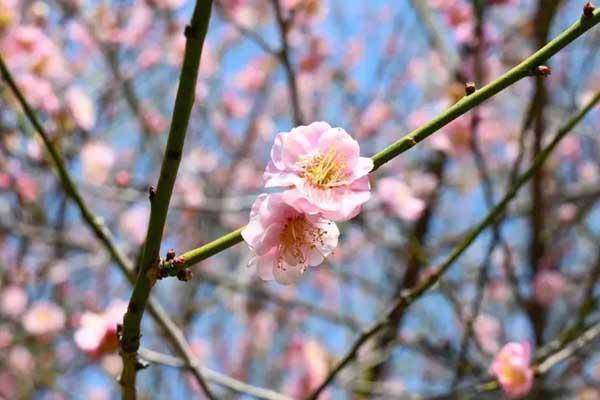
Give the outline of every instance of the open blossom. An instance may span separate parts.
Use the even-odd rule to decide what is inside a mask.
[[[115,351],[118,347],[117,328],[117,324],[121,323],[127,308],[127,304],[122,301],[115,301],[102,313],[85,312],[82,316],[80,322],[80,326],[75,333],[74,338],[76,345],[91,357],[96,358],[107,353]]]
[[[549,305],[562,294],[566,287],[567,283],[563,275],[558,271],[548,269],[537,272],[534,278],[534,296],[537,303],[543,305]]]
[[[21,315],[26,308],[28,300],[28,296],[25,290],[18,286],[9,286],[2,290],[0,297],[0,313],[10,317],[15,318]]]
[[[72,117],[77,125],[81,128],[89,131],[94,125],[96,117],[94,105],[92,101],[80,88],[73,86],[66,90],[65,97],[66,103]]]
[[[115,161],[115,155],[113,150],[109,145],[99,142],[90,142],[85,144],[80,153],[80,156],[82,160],[84,177],[90,182],[96,184],[101,184],[106,181]]]
[[[50,336],[59,332],[64,328],[66,320],[65,314],[61,308],[55,304],[44,302],[37,302],[23,315],[22,324],[25,331],[34,336]]]
[[[316,215],[309,215],[301,212],[284,202],[282,194],[261,194],[254,203],[250,215],[250,223],[242,230],[242,236],[254,253],[249,265],[255,265],[260,277],[265,280],[270,280],[274,279],[283,284],[295,283],[309,266],[318,266],[334,249],[338,243],[339,231],[335,223]]]
[[[320,214],[325,218],[337,221],[344,221],[352,218],[360,212],[362,205],[370,198],[370,187],[368,176],[373,167],[373,162],[370,158],[360,157],[359,144],[342,128],[333,128],[325,122],[315,122],[307,126],[299,126],[288,132],[279,133],[276,137],[271,153],[271,159],[264,174],[266,187],[286,187],[291,188],[283,193],[283,200],[298,210],[308,214]]]
[[[422,214],[425,209],[426,205],[424,201],[415,196],[410,186],[398,179],[392,177],[388,177],[380,180],[377,186],[377,194],[386,207],[395,215],[403,219],[411,221],[418,219]]]
[[[531,366],[531,348],[529,342],[510,342],[505,345],[496,356],[490,368],[490,372],[495,375],[508,398],[513,399],[517,399],[522,397],[529,393],[533,384],[534,371]]]

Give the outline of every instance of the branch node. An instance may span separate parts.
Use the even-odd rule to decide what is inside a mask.
[[[587,1],[583,8],[583,17],[588,18],[592,16],[594,16],[593,15],[595,8],[594,4],[590,1]]]
[[[191,25],[186,25],[184,32],[185,37],[188,39],[198,39],[199,37],[198,31]]]
[[[468,96],[472,94],[477,90],[476,86],[474,82],[468,82],[466,83],[465,84],[465,90],[466,96]]]
[[[153,287],[156,282],[157,279],[160,279],[162,268],[161,270],[162,260],[160,257],[156,257],[156,258],[151,264],[148,268],[146,274],[147,278],[149,281],[150,287]]]
[[[191,280],[193,277],[193,273],[191,269],[187,268],[185,269],[179,270],[177,273],[177,279],[183,282],[187,282]]]
[[[169,261],[173,260],[176,256],[176,253],[174,249],[169,249],[166,254],[166,256],[165,261]]]
[[[154,186],[150,186],[148,190],[149,201],[152,202],[154,199],[156,192],[156,188]]]
[[[535,67],[531,74],[534,76],[541,76],[543,77],[551,75],[551,68],[546,65],[540,65],[536,67]]]
[[[174,161],[180,161],[181,159],[181,151],[175,150],[168,150],[166,154],[167,159]]]

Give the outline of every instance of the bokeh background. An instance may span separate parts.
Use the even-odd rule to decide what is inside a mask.
[[[479,88],[530,54],[581,16],[582,0],[556,0],[278,0],[287,24],[279,25],[271,0],[215,0],[187,139],[161,252],[190,250],[246,223],[251,204],[262,189],[262,176],[275,133],[320,119],[345,129],[360,142],[363,155],[371,155],[435,116],[464,95],[464,82],[473,81]],[[371,175],[373,195],[358,218],[340,225],[341,247],[320,267],[308,271],[299,284],[289,287],[259,280],[247,266],[249,251],[243,243],[195,266],[191,282],[164,279],[152,290],[192,346],[199,365],[248,383],[300,399],[317,386],[364,328],[380,317],[401,291],[412,287],[453,249],[470,227],[478,223],[559,127],[598,88],[599,32],[596,28],[549,60],[550,77],[523,79]],[[493,227],[485,231],[436,286],[365,347],[323,395],[324,399],[429,398],[455,392],[467,398],[503,398],[499,391],[480,393],[474,384],[486,379],[492,358],[507,341],[530,341],[535,352],[573,322],[584,303],[592,307],[586,321],[597,319],[595,283],[600,274],[600,165],[597,108],[568,136]],[[156,184],[172,111],[185,40],[182,33],[193,7],[193,0],[65,1],[0,0],[0,52],[31,105],[37,110],[90,208],[101,218],[131,260],[139,256],[149,214],[148,187]],[[120,359],[116,351],[90,352],[77,336],[90,312],[101,313],[128,300],[132,287],[88,228],[65,193],[42,144],[5,84],[0,82],[0,398],[107,399],[119,397]],[[600,359],[597,340],[537,378],[532,399],[600,399]],[[161,399],[203,397],[190,372],[178,367],[153,363],[139,374],[140,396]],[[142,347],[147,351],[178,355],[148,314],[142,325]],[[211,386],[221,399],[252,398],[211,382]],[[281,56],[283,28],[291,68],[287,69]]]

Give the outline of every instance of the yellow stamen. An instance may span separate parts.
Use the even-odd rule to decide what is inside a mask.
[[[317,245],[324,246],[324,242],[325,230],[316,227],[311,224],[302,216],[298,216],[288,221],[283,230],[280,237],[280,255],[277,267],[281,269],[285,270],[285,264],[300,265],[303,271],[306,267],[306,259],[304,255],[303,249],[318,249]],[[294,263],[290,264],[290,259]],[[285,257],[286,263],[283,262]]]
[[[318,153],[307,160],[301,162],[302,170],[301,176],[307,180],[313,186],[324,189],[342,185],[347,176],[345,160],[339,155],[335,148],[332,148],[325,153]]]

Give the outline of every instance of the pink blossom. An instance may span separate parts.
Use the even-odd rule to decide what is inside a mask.
[[[422,214],[425,208],[425,202],[414,195],[412,190],[404,181],[391,177],[387,177],[380,180],[377,185],[377,194],[386,207],[397,217],[411,221],[418,219]]]
[[[149,216],[149,211],[147,206],[143,205],[134,205],[125,212],[120,218],[119,225],[125,236],[129,238],[133,242],[140,245],[145,239]]]
[[[26,173],[21,173],[15,177],[15,188],[20,198],[23,202],[28,203],[34,202],[37,198],[40,191],[38,182],[31,176]]]
[[[498,381],[508,398],[513,399],[524,397],[531,389],[533,384],[534,372],[531,366],[531,351],[530,342],[510,342],[505,345],[496,356],[490,368],[490,372],[495,375]]]
[[[62,309],[54,303],[42,302],[37,302],[23,315],[22,324],[26,332],[34,336],[51,336],[61,331],[65,325],[65,315]]]
[[[12,285],[5,288],[0,295],[0,312],[3,314],[14,318],[17,317],[23,313],[27,305],[28,299],[26,292],[20,287]]]
[[[35,367],[35,361],[31,353],[26,347],[18,345],[12,348],[9,354],[8,361],[11,368],[23,374],[30,374]]]
[[[145,105],[142,111],[142,121],[145,129],[146,129],[151,133],[160,133],[164,132],[168,129],[169,123],[167,119],[157,110],[153,106]]]
[[[250,110],[250,105],[247,100],[240,96],[230,92],[225,92],[222,98],[223,104],[223,108],[226,115],[230,118],[242,118],[246,116]]]
[[[316,38],[311,40],[309,45],[308,52],[300,61],[300,67],[302,71],[307,72],[313,72],[321,65],[328,55],[330,51],[328,45],[322,38]]]
[[[84,130],[90,130],[94,125],[96,117],[94,105],[90,98],[80,89],[80,88],[72,86],[66,91],[65,96],[66,103],[72,117],[77,125]]]
[[[115,351],[118,347],[117,328],[117,324],[121,323],[127,308],[127,304],[122,301],[113,301],[104,312],[100,313],[86,312],[81,316],[80,325],[74,335],[74,339],[77,346],[92,358],[97,358],[105,354]]]
[[[498,337],[500,333],[501,326],[499,322],[496,318],[485,314],[481,314],[475,319],[473,326],[474,332],[478,341],[481,345],[483,350],[488,353],[495,353],[499,350]]]
[[[256,266],[259,276],[264,280],[270,280],[274,279],[283,284],[290,284],[296,282],[304,272],[308,266],[318,266],[334,250],[338,242],[339,231],[336,224],[317,215],[308,215],[300,212],[284,202],[282,194],[261,194],[254,203],[250,215],[250,222],[242,231],[242,236],[253,252],[249,265]]]
[[[18,12],[19,0],[0,0],[0,31],[7,28],[14,23],[18,23]]]
[[[376,100],[369,105],[363,114],[361,118],[358,130],[363,136],[369,136],[375,134],[380,129],[383,124],[389,120],[392,115],[392,109],[388,104],[380,100]]]
[[[182,6],[185,2],[185,0],[149,0],[149,3],[161,9],[175,10]]]
[[[256,59],[246,65],[246,67],[239,72],[234,78],[234,82],[236,86],[243,90],[252,91],[258,91],[263,85],[267,76],[268,70],[272,68],[272,64],[270,60],[266,59]]]
[[[289,132],[278,133],[271,151],[271,159],[264,174],[266,187],[286,187],[291,188],[283,193],[283,200],[300,211],[310,214],[322,214],[324,218],[339,221],[351,219],[359,213],[363,204],[370,198],[370,186],[368,176],[373,167],[373,162],[370,158],[360,157],[360,146],[343,128],[333,128],[325,122],[316,122],[306,126],[300,126]]]
[[[533,286],[534,290],[534,296],[537,303],[543,305],[550,305],[564,290],[567,283],[563,275],[558,271],[545,269],[537,272],[534,278],[534,282]]]
[[[7,59],[11,68],[17,70],[22,73],[28,72],[44,78],[64,78],[67,70],[60,51],[45,33],[37,27],[33,25],[20,25],[9,31],[5,37],[0,39],[0,51],[7,55]]]
[[[572,203],[566,203],[559,206],[558,214],[560,222],[565,223],[572,223],[577,215],[577,213],[578,209],[576,205]]]
[[[83,174],[86,180],[94,184],[101,184],[105,182],[115,161],[115,155],[113,149],[109,146],[100,142],[88,142],[83,147],[80,155],[83,165]]]
[[[32,107],[41,109],[43,111],[50,113],[58,112],[60,108],[60,102],[52,86],[47,80],[29,73],[20,73],[16,75],[17,83],[25,96]]]

